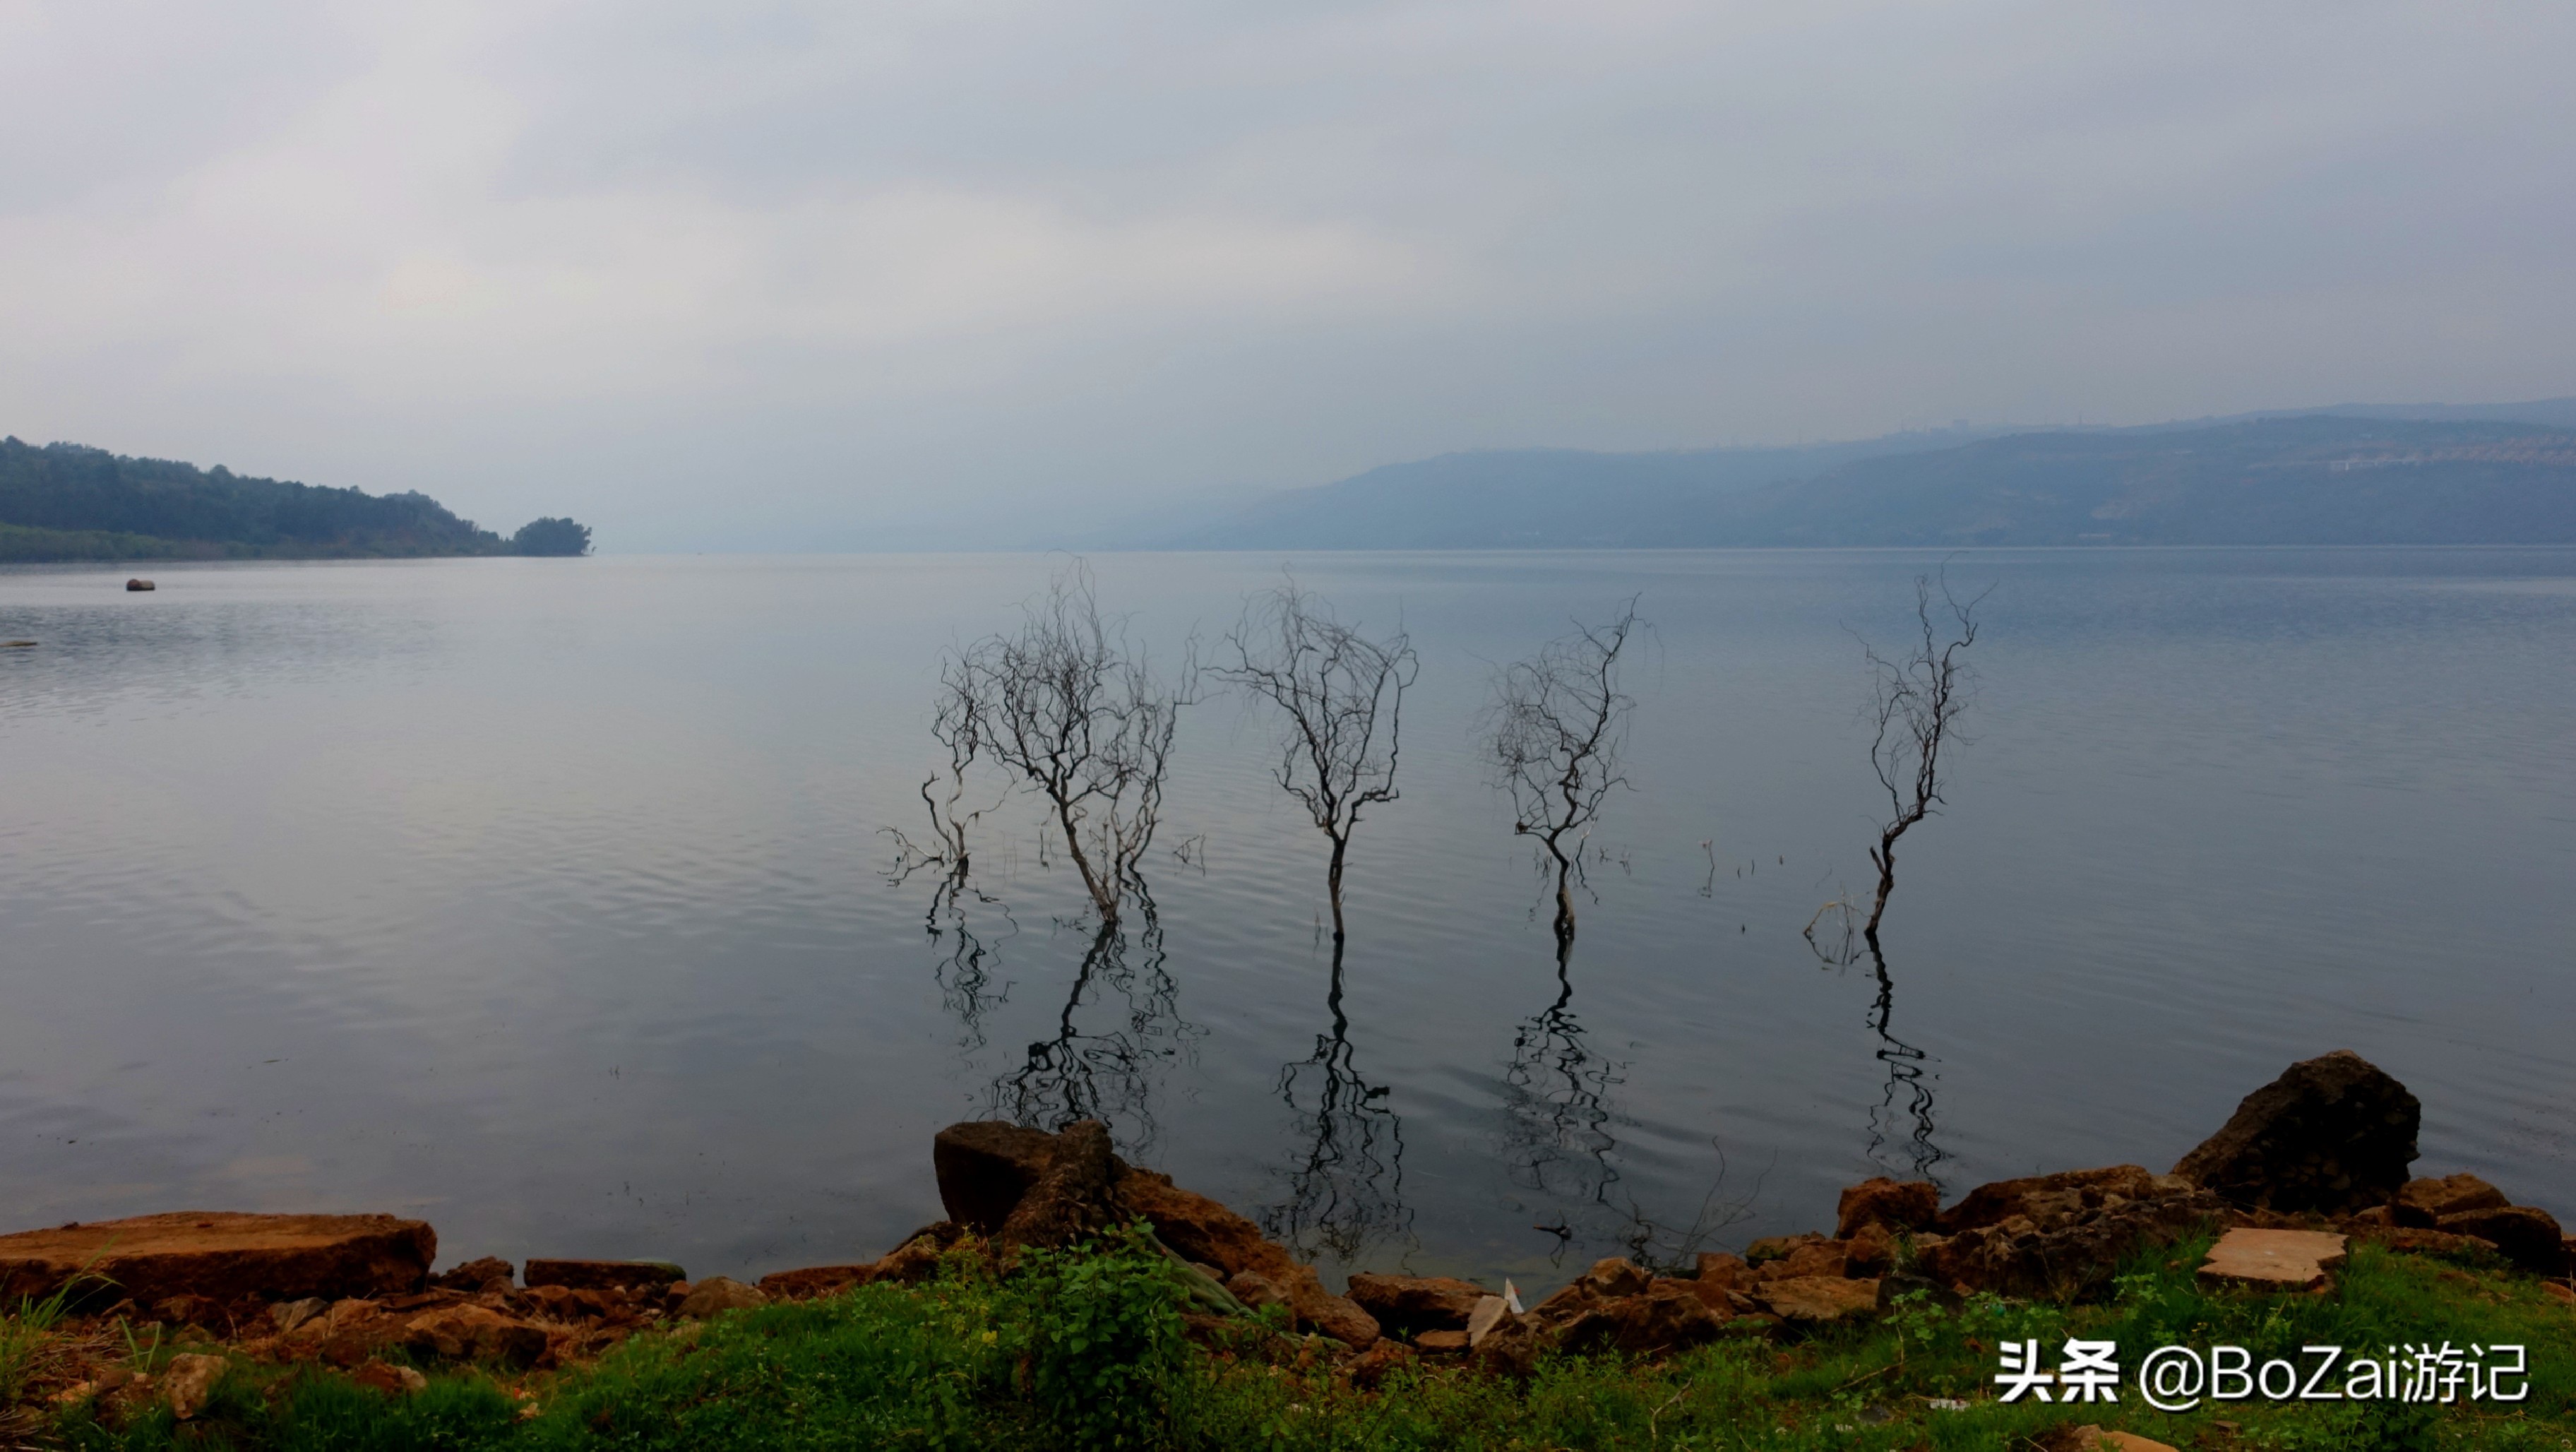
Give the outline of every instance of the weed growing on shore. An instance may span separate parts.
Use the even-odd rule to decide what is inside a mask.
[[[203,1416],[183,1428],[161,1407],[69,1409],[54,1433],[72,1448],[148,1452],[174,1448],[356,1452],[648,1452],[747,1449],[1269,1449],[1273,1452],[1547,1452],[1551,1449],[1634,1449],[1638,1452],[1986,1452],[2082,1421],[2123,1428],[2178,1446],[2347,1452],[2421,1448],[2558,1452],[2576,1442],[2576,1314],[2524,1277],[2359,1247],[2328,1294],[2284,1295],[2206,1289],[2193,1276],[2205,1241],[2148,1253],[2125,1265],[2110,1302],[2079,1305],[1976,1299],[1950,1308],[1918,1295],[1878,1321],[1786,1343],[1745,1335],[1647,1366],[1611,1357],[1553,1357],[1521,1384],[1427,1361],[1391,1372],[1376,1391],[1354,1389],[1317,1345],[1247,1321],[1209,1347],[1183,1339],[1183,1291],[1166,1261],[1129,1233],[1079,1253],[1031,1253],[1007,1280],[975,1253],[952,1255],[937,1279],[919,1287],[871,1286],[823,1300],[765,1307],[633,1339],[595,1366],[511,1384],[474,1371],[434,1372],[428,1393],[391,1399],[325,1371],[241,1366]],[[1996,1400],[1997,1348],[2005,1341],[2072,1337],[2117,1341],[2124,1369],[2160,1344],[2243,1344],[2259,1360],[2323,1343],[2364,1349],[2427,1342],[2527,1345],[2530,1395],[2521,1403],[2237,1402],[2166,1417],[2139,1403],[2133,1383],[2113,1402],[2077,1406]]]

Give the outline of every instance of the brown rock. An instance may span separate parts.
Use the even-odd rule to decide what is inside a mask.
[[[1081,1120],[1053,1137],[1052,1151],[1039,1178],[1025,1192],[993,1238],[1005,1253],[1024,1246],[1064,1248],[1096,1235],[1118,1220],[1115,1190],[1117,1165],[1106,1126],[1096,1120]]]
[[[381,1215],[265,1215],[222,1212],[178,1212],[0,1236],[0,1303],[45,1298],[83,1270],[112,1282],[116,1293],[146,1306],[175,1295],[196,1295],[219,1303],[400,1293],[419,1289],[436,1254],[436,1234],[426,1223]]]
[[[2521,1269],[2544,1276],[2560,1274],[2563,1261],[2563,1232],[2557,1221],[2545,1211],[2530,1207],[2505,1206],[2445,1215],[2436,1228],[2445,1233],[2477,1237],[2495,1244],[2505,1257]]]
[[[2423,1228],[2435,1227],[2444,1216],[2508,1207],[2510,1200],[2499,1190],[2473,1174],[2461,1173],[2445,1177],[2412,1179],[2399,1189],[2391,1208],[2396,1223]]]
[[[1714,1252],[1702,1252],[1697,1257],[1697,1279],[1705,1284],[1713,1284],[1725,1290],[1741,1290],[1753,1284],[1751,1268],[1743,1258],[1730,1254]]]
[[[1848,1273],[1846,1248],[1843,1242],[1813,1239],[1797,1246],[1785,1257],[1764,1262],[1755,1271],[1757,1282],[1763,1283],[1783,1278],[1842,1277]]]
[[[2225,1231],[2197,1271],[2202,1280],[2246,1284],[2270,1290],[2304,1290],[2327,1284],[2328,1272],[2340,1266],[2345,1258],[2346,1236],[2303,1230],[2237,1228]]]
[[[280,1334],[291,1333],[313,1319],[326,1313],[330,1303],[317,1296],[271,1305],[268,1314],[273,1325]]]
[[[1745,1253],[1745,1260],[1757,1268],[1768,1262],[1785,1258],[1803,1245],[1823,1242],[1827,1237],[1811,1232],[1793,1235],[1761,1238],[1751,1242]]]
[[[2391,1200],[2408,1181],[2407,1167],[2416,1159],[2421,1104],[2403,1085],[2350,1051],[2340,1050],[2290,1066],[2278,1079],[2249,1095],[2223,1128],[2177,1163],[2174,1173],[2214,1191],[2230,1202],[2254,1208],[2342,1213]]]
[[[163,1396],[177,1420],[191,1421],[203,1411],[230,1366],[220,1355],[182,1354],[172,1358],[161,1378]]]
[[[707,1319],[726,1312],[754,1308],[768,1303],[768,1296],[759,1289],[722,1276],[713,1276],[696,1283],[690,1293],[677,1309],[676,1314],[687,1319]]]
[[[1883,1222],[1871,1221],[1859,1227],[1845,1243],[1844,1257],[1845,1265],[1844,1274],[1855,1277],[1875,1277],[1892,1268],[1896,1260],[1898,1245],[1894,1234]]]
[[[2551,1299],[2565,1306],[2576,1308],[2576,1289],[2556,1281],[2543,1281],[2541,1285],[2542,1292]]]
[[[479,1291],[496,1281],[504,1285],[511,1284],[515,1275],[515,1268],[511,1262],[495,1257],[484,1257],[458,1266],[433,1278],[431,1282],[434,1286],[471,1292]]]
[[[2188,1191],[2187,1184],[2160,1188],[2155,1175],[2138,1165],[2120,1165],[2007,1180],[1981,1185],[1936,1218],[1938,1228],[1947,1235],[1998,1224],[2017,1217],[2027,1217],[2037,1223],[2118,1202],[2155,1198],[2166,1191]]]
[[[2018,1296],[2073,1294],[2107,1283],[2121,1258],[2141,1244],[2167,1243],[2224,1214],[2226,1205],[2204,1190],[2137,1201],[2106,1196],[2101,1207],[2066,1213],[2052,1212],[2048,1227],[2026,1215],[1964,1231],[1937,1242],[1917,1241],[1917,1262],[1937,1283]]]
[[[125,589],[129,592],[148,592],[156,590],[157,586],[153,580],[141,578],[131,578],[126,582]]]
[[[915,1234],[874,1264],[867,1279],[869,1283],[882,1282],[908,1285],[919,1284],[936,1278],[944,1255],[964,1240],[968,1232],[965,1227],[954,1222],[942,1222]]]
[[[353,1369],[349,1375],[356,1384],[390,1396],[407,1396],[425,1391],[428,1385],[426,1377],[417,1370],[371,1359]]]
[[[773,1300],[787,1301],[811,1299],[836,1294],[866,1283],[872,1278],[877,1264],[870,1263],[812,1267],[773,1273],[759,1278],[758,1288]]]
[[[686,1279],[686,1271],[674,1263],[658,1261],[625,1261],[574,1259],[532,1259],[527,1262],[522,1282],[529,1288],[551,1285],[593,1290],[656,1290]]]
[[[938,1188],[948,1219],[989,1237],[997,1234],[1028,1190],[1043,1176],[1052,1157],[1055,1136],[999,1120],[951,1124],[934,1138],[933,1159]]]
[[[2495,1257],[2500,1252],[2493,1242],[2472,1236],[2416,1227],[2391,1227],[2357,1226],[2350,1231],[2350,1238],[2375,1244],[2394,1253],[2425,1254],[2477,1259]]]
[[[2140,1435],[2118,1430],[2106,1430],[2093,1425],[2083,1425],[2074,1429],[2072,1445],[2076,1452],[2178,1452],[2173,1446]]]
[[[1849,1239],[1864,1226],[1875,1224],[1894,1230],[1913,1230],[1931,1227],[1939,1215],[1939,1187],[1927,1181],[1900,1182],[1884,1177],[1876,1177],[1842,1190],[1838,1204],[1836,1239]]]
[[[1641,1294],[1648,1288],[1651,1278],[1644,1269],[1626,1258],[1612,1257],[1596,1261],[1578,1280],[1587,1295],[1594,1298],[1613,1298]]]
[[[1468,1336],[1464,1329],[1427,1331],[1415,1338],[1415,1345],[1425,1354],[1450,1354],[1463,1353],[1469,1349]]]
[[[1267,1277],[1252,1271],[1244,1271],[1225,1278],[1219,1283],[1243,1305],[1257,1310],[1265,1307],[1290,1305],[1288,1293]]]
[[[1879,1284],[1876,1279],[1860,1280],[1831,1276],[1812,1276],[1775,1280],[1764,1283],[1754,1295],[1764,1308],[1786,1321],[1800,1323],[1820,1323],[1874,1314],[1877,1304]]]
[[[609,1306],[607,1296],[615,1294],[550,1285],[532,1288],[524,1294],[524,1305],[553,1320],[570,1323],[599,1319],[607,1313]],[[486,1308],[500,1310],[499,1305]]]
[[[1166,1174],[1122,1166],[1116,1187],[1119,1211],[1148,1220],[1163,1243],[1185,1259],[1220,1267],[1229,1277],[1250,1270],[1283,1289],[1298,1321],[1359,1350],[1379,1339],[1376,1320],[1351,1300],[1326,1291],[1312,1268],[1294,1260],[1284,1248],[1264,1238],[1255,1224],[1212,1199],[1175,1186]]]
[[[460,1305],[422,1313],[405,1323],[403,1342],[417,1353],[454,1360],[499,1363],[522,1369],[532,1366],[547,1351],[548,1339],[542,1328],[476,1305]]]
[[[1420,1331],[1464,1328],[1477,1304],[1489,1294],[1480,1286],[1459,1279],[1358,1273],[1349,1278],[1347,1297],[1377,1320],[1382,1330]]]
[[[1582,1311],[1592,1300],[1578,1280],[1569,1284],[1540,1302],[1529,1313],[1545,1326],[1555,1327]]]
[[[1542,1348],[1539,1326],[1531,1316],[1509,1316],[1470,1351],[1472,1363],[1478,1370],[1488,1375],[1524,1380],[1533,1374]]]
[[[1391,1373],[1416,1364],[1417,1358],[1413,1349],[1393,1340],[1383,1340],[1351,1361],[1345,1369],[1345,1374],[1353,1386],[1365,1391],[1377,1391]]]
[[[1566,1349],[1577,1352],[1615,1350],[1634,1355],[1663,1355],[1716,1339],[1723,1331],[1724,1321],[1710,1309],[1691,1286],[1677,1280],[1651,1284],[1640,1293],[1595,1300],[1562,1328],[1557,1339]]]

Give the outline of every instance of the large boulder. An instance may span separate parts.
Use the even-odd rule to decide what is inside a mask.
[[[1349,1277],[1347,1298],[1371,1315],[1383,1330],[1398,1330],[1410,1333],[1432,1330],[1464,1330],[1480,1302],[1490,1295],[1476,1284],[1454,1278],[1405,1276],[1361,1273]]]
[[[997,1234],[1025,1194],[1043,1176],[1053,1157],[1055,1135],[1003,1121],[975,1121],[950,1125],[935,1136],[933,1148],[934,1171],[947,1218],[988,1237]]]
[[[2247,1096],[2225,1126],[2176,1164],[2173,1173],[2211,1190],[2235,1205],[2258,1209],[2344,1213],[2389,1202],[2408,1181],[2408,1168],[2418,1156],[2420,1102],[2400,1083],[2351,1051],[2340,1050],[2290,1066],[2278,1079]]]
[[[993,1240],[1006,1256],[1021,1247],[1066,1248],[1098,1234],[1121,1219],[1115,1202],[1118,1165],[1106,1127],[1097,1120],[1082,1120],[1055,1135],[1043,1171],[1009,1211]]]
[[[427,1223],[384,1215],[276,1215],[221,1212],[177,1212],[0,1236],[0,1304],[46,1297],[83,1272],[109,1283],[115,1294],[148,1306],[172,1297],[191,1296],[227,1303],[246,1298],[287,1300],[405,1294],[421,1289],[436,1255],[436,1233]]]

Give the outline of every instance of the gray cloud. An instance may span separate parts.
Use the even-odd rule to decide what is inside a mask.
[[[786,547],[1020,540],[1172,500],[1324,479],[1395,458],[1490,444],[1652,447],[1861,434],[1921,419],[2141,419],[2348,399],[2486,399],[2576,392],[2564,345],[2576,308],[2565,271],[2575,106],[2557,72],[2576,14],[2558,5],[1570,4],[524,4],[191,6],[140,1],[0,9],[0,429],[379,489],[422,487],[504,528],[544,508],[594,518],[610,548]]]

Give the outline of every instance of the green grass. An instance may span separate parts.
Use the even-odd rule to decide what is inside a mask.
[[[1179,1288],[1159,1258],[1134,1243],[1095,1254],[1038,1257],[1006,1283],[964,1257],[923,1288],[869,1287],[823,1301],[768,1307],[630,1341],[594,1367],[510,1385],[476,1371],[435,1372],[429,1393],[398,1402],[322,1371],[244,1367],[228,1379],[207,1416],[183,1428],[156,1406],[129,1417],[78,1408],[62,1417],[56,1435],[81,1449],[679,1449],[918,1448],[1427,1449],[1781,1449],[1995,1449],[2070,1420],[2129,1429],[2188,1449],[2219,1437],[2219,1418],[2239,1424],[2228,1446],[2289,1449],[2576,1448],[2576,1314],[2521,1277],[2359,1248],[2330,1295],[2207,1294],[2193,1282],[2200,1244],[2159,1252],[2127,1267],[2111,1302],[2076,1306],[1978,1301],[1947,1311],[1920,1300],[1877,1323],[1787,1343],[1747,1335],[1647,1367],[1608,1358],[1555,1358],[1523,1385],[1451,1369],[1396,1371],[1376,1394],[1352,1390],[1317,1347],[1249,1325],[1216,1350],[1183,1340]],[[2245,1344],[2259,1361],[2315,1342],[2359,1348],[2428,1340],[2528,1346],[2531,1396],[2513,1407],[2236,1403],[2169,1418],[2138,1404],[2131,1385],[2116,1406],[2000,1405],[1991,1398],[1999,1342],[2037,1338],[2051,1363],[2068,1335],[2119,1341],[2123,1368],[2164,1342]],[[1967,1410],[1934,1410],[1932,1398],[1966,1399]]]

